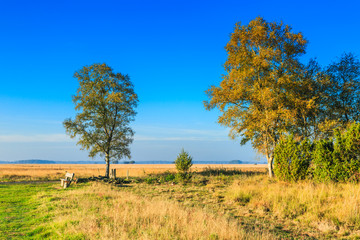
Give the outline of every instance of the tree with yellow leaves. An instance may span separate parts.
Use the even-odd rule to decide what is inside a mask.
[[[94,157],[99,154],[105,156],[106,168],[105,176],[109,177],[110,162],[116,160],[126,157],[130,158],[130,151],[129,146],[132,142],[134,133],[128,124],[133,121],[136,114],[134,110],[138,102],[138,98],[134,91],[133,86],[128,75],[124,75],[120,73],[114,73],[112,68],[104,64],[92,64],[94,65],[84,67],[75,73],[74,77],[78,79],[80,85],[75,96],[73,96],[73,101],[78,112],[74,120],[68,119],[64,120],[64,127],[71,138],[79,137],[78,144],[82,146],[82,149],[89,150],[89,156]]]
[[[294,33],[291,27],[282,23],[268,22],[259,16],[247,25],[236,24],[234,31],[231,35],[230,40],[225,48],[228,54],[228,58],[224,65],[226,72],[219,86],[212,86],[207,91],[209,100],[204,103],[207,110],[218,108],[222,114],[218,119],[218,123],[230,128],[229,134],[232,138],[241,137],[241,144],[251,141],[253,147],[267,157],[269,176],[273,176],[274,149],[282,135],[290,133],[299,119],[301,113],[300,109],[306,109],[305,113],[316,107],[315,97],[303,97],[299,94],[299,90],[309,86],[304,83],[304,66],[299,62],[299,57],[304,54],[307,42],[301,33]]]

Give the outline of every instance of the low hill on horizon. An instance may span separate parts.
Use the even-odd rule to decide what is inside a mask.
[[[0,161],[0,164],[105,164],[105,161],[94,161],[90,160],[84,161],[61,161],[49,160],[33,159],[29,159],[27,160],[5,161]],[[257,161],[244,161],[240,160],[220,161],[198,161],[194,160],[192,164],[262,164],[267,162]],[[116,163],[111,163],[114,164],[174,164],[174,161],[154,160],[149,160],[145,161],[120,161]]]
[[[34,159],[31,159],[27,160],[19,160],[11,162],[8,163],[21,164],[55,164],[56,162],[57,161],[49,160]]]

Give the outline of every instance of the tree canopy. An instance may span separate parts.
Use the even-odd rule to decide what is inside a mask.
[[[109,177],[109,170],[110,162],[114,160],[118,160],[124,157],[131,158],[129,146],[132,142],[134,133],[129,124],[133,121],[136,114],[135,109],[138,102],[138,98],[135,92],[129,76],[118,73],[114,73],[112,68],[105,64],[94,64],[90,66],[86,66],[74,73],[74,77],[78,79],[80,85],[73,99],[77,113],[75,119],[66,119],[63,123],[67,133],[73,138],[77,137],[79,145],[84,149],[89,151],[89,157],[95,157],[96,155],[105,156],[106,168],[106,177]]]
[[[328,75],[330,80],[329,83],[328,95],[329,101],[327,101],[327,106],[331,119],[338,121],[340,126],[344,128],[347,123],[352,122],[360,122],[360,61],[351,53],[344,53],[338,60],[332,63],[327,67],[326,72]]]
[[[270,176],[272,176],[272,168],[274,149],[281,136],[289,131],[298,119],[300,109],[308,110],[315,107],[314,97],[305,98],[299,95],[299,89],[305,92],[309,84],[304,84],[304,66],[299,62],[299,57],[304,54],[307,42],[301,33],[294,33],[291,27],[282,23],[268,22],[259,16],[247,25],[236,24],[234,31],[231,35],[230,40],[225,48],[228,54],[225,64],[226,73],[219,86],[212,86],[207,92],[209,100],[205,102],[205,106],[208,110],[217,107],[222,114],[218,119],[218,123],[230,128],[230,134],[232,138],[240,137],[242,145],[251,140],[253,147],[266,156],[268,163]]]

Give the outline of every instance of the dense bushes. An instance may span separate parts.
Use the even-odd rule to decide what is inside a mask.
[[[358,181],[357,176],[360,169],[360,123],[350,125],[345,132],[341,133],[338,129],[335,133],[335,138],[332,140],[323,140],[317,143],[313,159],[313,174],[315,180],[322,181],[329,181],[329,180],[342,182],[353,181]]]
[[[333,159],[334,145],[332,140],[321,140],[317,142],[316,142],[314,150],[312,154],[312,161],[311,170],[308,172],[311,172],[312,176],[315,180],[322,181],[328,181],[335,178],[332,175],[333,170],[332,170],[336,164],[334,164]]]
[[[292,136],[282,140],[275,149],[275,157],[274,170],[275,174],[280,180],[287,181],[297,181],[302,179],[311,178],[319,182],[334,181],[342,182],[353,181],[359,181],[360,163],[360,123],[353,123],[344,131],[336,130],[334,138],[327,140],[321,140],[311,143],[307,140],[300,142],[295,141]]]
[[[275,150],[275,155],[274,172],[277,177],[282,180],[287,181],[295,181],[305,179],[307,176],[310,163],[311,156],[312,150],[312,145],[308,140],[304,141],[299,144],[294,140],[293,136],[288,137],[288,138],[281,141],[280,142]]]

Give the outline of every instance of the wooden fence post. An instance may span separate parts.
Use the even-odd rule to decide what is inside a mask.
[[[116,169],[111,169],[110,176],[110,178],[115,179],[116,179]]]

